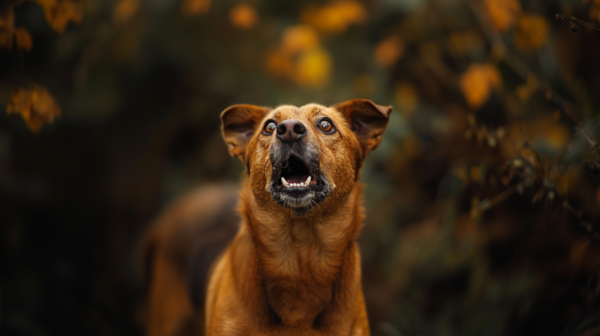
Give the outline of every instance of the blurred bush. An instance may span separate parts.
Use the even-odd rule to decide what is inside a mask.
[[[133,256],[137,238],[166,202],[203,183],[239,181],[243,167],[229,157],[219,134],[219,112],[235,102],[265,105],[319,103],[328,104],[361,97],[396,108],[380,148],[372,153],[362,173],[368,217],[361,239],[364,286],[373,335],[600,335],[600,166],[598,110],[600,103],[600,3],[596,0],[447,0],[289,1],[259,0],[235,1],[187,0],[0,0],[0,101],[8,108],[0,118],[0,327],[4,335],[142,335],[145,297]]]

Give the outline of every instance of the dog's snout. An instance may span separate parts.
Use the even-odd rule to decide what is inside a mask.
[[[277,138],[284,142],[295,142],[301,140],[307,133],[306,127],[298,120],[293,119],[289,119],[282,122],[277,126]]]

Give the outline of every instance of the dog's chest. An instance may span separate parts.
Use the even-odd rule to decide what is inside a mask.
[[[266,285],[266,292],[269,304],[283,325],[294,326],[313,326],[314,322],[317,318],[326,308],[331,302],[333,294],[333,287],[331,283],[324,284],[317,281],[310,274],[306,273],[301,276],[291,278],[285,277],[270,280]]]

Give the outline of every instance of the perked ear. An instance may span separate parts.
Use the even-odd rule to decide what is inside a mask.
[[[360,141],[363,149],[363,160],[369,152],[377,148],[381,141],[381,136],[385,130],[389,120],[389,116],[392,111],[392,107],[378,105],[369,100],[363,99],[354,99],[335,105],[334,108],[343,114],[347,119],[350,124],[352,129]]]
[[[222,133],[231,155],[240,159],[245,164],[246,147],[263,117],[270,111],[270,109],[252,105],[233,105],[222,112],[221,116],[222,126]]]

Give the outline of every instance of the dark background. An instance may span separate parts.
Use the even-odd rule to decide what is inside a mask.
[[[19,114],[0,114],[0,331],[2,335],[142,335],[145,316],[143,283],[135,254],[140,236],[167,202],[205,183],[239,182],[243,176],[241,164],[229,156],[219,133],[219,113],[233,103],[264,105],[319,103],[332,104],[354,98],[366,98],[395,108],[381,147],[371,154],[362,173],[368,217],[361,238],[364,288],[373,335],[600,335],[600,159],[595,143],[600,140],[600,31],[594,29],[600,18],[599,0],[488,0],[372,0],[361,2],[256,0],[241,1],[177,0],[40,0],[36,2],[0,0],[1,13],[14,12],[16,27],[25,27],[32,37],[32,50],[0,48],[0,104],[8,106],[15,89],[45,88],[60,107],[62,115],[33,133]],[[73,19],[62,33],[48,23],[62,16]],[[81,8],[81,21],[67,12],[49,13],[54,8]],[[585,21],[572,24],[554,17],[558,13]],[[54,113],[48,104],[33,109],[34,114]]]

